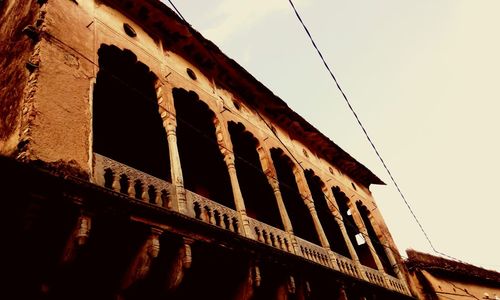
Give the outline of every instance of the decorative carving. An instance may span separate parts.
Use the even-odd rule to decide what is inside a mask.
[[[262,279],[261,276],[260,270],[257,264],[255,264],[252,269],[252,271],[254,287],[259,287],[261,284]]]
[[[255,219],[248,217],[249,225],[251,229],[255,231],[255,239],[270,246],[280,249],[284,251],[294,253],[292,245],[291,240],[288,233],[279,229],[261,222]]]
[[[295,280],[293,276],[289,276],[287,287],[288,293],[293,294],[297,293],[296,292],[296,287]]]
[[[78,220],[78,227],[77,231],[76,236],[77,245],[80,246],[84,245],[87,241],[88,240],[91,227],[91,218],[87,216],[80,216]]]
[[[128,166],[122,164],[104,156],[94,153],[95,161],[95,182],[100,185],[128,195],[135,198],[168,208],[170,205],[170,197],[166,197],[171,189],[171,184],[165,181]],[[147,192],[155,190],[150,193]]]
[[[122,289],[126,289],[132,285],[133,283],[145,278],[149,272],[152,261],[159,255],[160,247],[159,237],[163,231],[157,228],[151,228],[151,232],[147,240],[139,251],[135,258],[131,264],[124,278],[122,285]]]
[[[188,202],[192,207],[195,213],[195,218],[196,218],[205,222],[222,228],[228,230],[238,233],[240,228],[239,219],[237,211],[229,208],[209,199],[190,191],[186,190],[186,197]]]
[[[333,265],[330,260],[330,256],[328,250],[320,246],[305,240],[298,237],[295,237],[301,252],[302,253],[298,253],[305,258],[322,265],[333,269]]]

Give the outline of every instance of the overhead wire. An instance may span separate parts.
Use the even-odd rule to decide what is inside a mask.
[[[320,58],[324,66],[340,92],[348,107],[354,116],[357,122],[375,153],[385,169],[403,201],[406,206],[413,217],[431,248],[436,253],[442,255],[457,261],[461,261],[460,260],[437,250],[414,211],[402,191],[391,172],[378,150],[356,112],[333,72],[313,38],[308,28],[302,19],[292,0],[288,0],[298,20],[302,26],[315,50]]]

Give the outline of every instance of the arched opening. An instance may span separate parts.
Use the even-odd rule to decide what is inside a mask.
[[[391,264],[386,252],[385,247],[381,242],[378,236],[375,231],[370,219],[370,212],[367,207],[363,205],[360,201],[357,201],[356,204],[366,227],[369,236],[375,250],[382,263],[383,266],[386,273],[391,275],[396,276],[395,270]]]
[[[314,226],[313,220],[308,208],[304,202],[299,191],[295,175],[293,171],[293,164],[289,157],[285,155],[281,149],[272,148],[271,151],[271,156],[276,170],[281,192],[295,235],[317,244],[319,245],[319,238]]]
[[[330,244],[332,250],[342,255],[350,258],[349,251],[339,226],[333,214],[328,206],[328,201],[334,201],[332,200],[326,199],[325,195],[323,191],[324,184],[318,176],[316,176],[312,170],[305,170],[305,176],[314,200],[317,213],[322,225],[327,238]]]
[[[215,114],[209,109],[208,105],[201,101],[196,93],[182,89],[174,88],[173,93],[177,122],[177,141],[185,188],[219,203],[226,206],[234,209],[234,203],[230,180],[227,168],[217,142],[216,133],[214,122]]]
[[[376,269],[377,267],[368,245],[364,240],[365,238],[361,233],[354,220],[352,213],[353,213],[349,208],[348,204],[349,198],[341,191],[339,187],[333,187],[332,191],[339,207],[340,212],[343,218],[346,229],[352,244],[353,245],[361,263],[366,266]]]
[[[99,70],[93,94],[93,150],[98,153],[162,179],[170,180],[170,169],[169,152],[166,134],[158,108],[155,85],[156,77],[145,64],[138,61],[136,55],[129,50],[122,50],[113,45],[103,45],[98,49],[99,61]]]
[[[282,229],[283,225],[280,216],[277,204],[272,188],[269,183],[266,176],[262,170],[260,159],[257,151],[258,143],[257,139],[250,133],[246,131],[244,126],[240,123],[229,122],[228,126],[235,156],[235,164],[240,188],[243,195],[248,216],[259,220],[268,224]]]

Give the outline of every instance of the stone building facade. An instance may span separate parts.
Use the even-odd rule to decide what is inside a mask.
[[[292,110],[278,97],[158,0],[127,1],[123,0],[5,0],[0,3],[0,47],[2,73],[0,77],[0,158],[4,203],[2,231],[8,242],[7,288],[24,299],[412,299],[406,273],[397,249],[369,190],[370,184],[384,184],[381,180]]]

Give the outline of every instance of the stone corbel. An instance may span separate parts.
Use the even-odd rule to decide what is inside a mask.
[[[81,214],[78,218],[76,225],[73,231],[67,241],[63,255],[61,261],[62,264],[70,263],[75,259],[77,254],[77,250],[87,243],[90,234],[91,226],[91,217],[87,215]]]
[[[167,290],[172,291],[178,288],[182,281],[184,277],[186,271],[191,267],[193,258],[192,256],[191,245],[195,241],[184,237],[182,243],[178,250],[171,269],[169,278],[168,279],[166,285]]]
[[[253,285],[255,288],[260,287],[261,283],[262,280],[259,266],[256,264],[252,266],[252,279]]]
[[[122,289],[126,289],[136,282],[145,278],[149,272],[152,263],[154,259],[158,257],[160,249],[160,243],[159,238],[163,231],[157,228],[152,227],[151,232],[148,238],[134,259],[125,275],[122,285]]]
[[[287,285],[287,289],[289,294],[295,294],[296,292],[296,286],[295,279],[291,274],[288,279]]]

